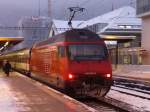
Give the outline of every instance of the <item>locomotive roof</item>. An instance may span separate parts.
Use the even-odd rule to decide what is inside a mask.
[[[36,46],[40,46],[42,45],[54,43],[59,42],[96,42],[101,40],[100,36],[93,32],[86,29],[71,29],[73,30],[69,30],[65,32],[54,36],[46,40],[36,44]]]

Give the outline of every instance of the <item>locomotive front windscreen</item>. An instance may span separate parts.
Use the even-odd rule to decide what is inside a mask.
[[[97,45],[93,44],[95,45],[69,45],[69,56],[71,60],[101,60],[106,58],[108,54],[107,51],[106,47],[103,45]]]

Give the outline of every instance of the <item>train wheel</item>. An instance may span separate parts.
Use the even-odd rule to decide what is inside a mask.
[[[90,91],[88,92],[90,92],[89,95],[93,97],[103,97],[109,92],[110,88],[111,87],[98,87],[100,88],[96,88]]]
[[[111,87],[102,87],[101,90],[98,95],[101,97],[103,97],[109,92],[110,88]]]
[[[27,76],[30,77],[31,77],[31,72],[27,72]]]
[[[73,97],[74,95],[75,97],[75,92],[73,88],[69,87],[66,87],[65,89],[65,93],[68,95]]]

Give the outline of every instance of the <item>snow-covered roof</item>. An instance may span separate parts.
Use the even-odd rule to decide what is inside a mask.
[[[59,20],[53,19],[52,22],[52,28],[56,30],[58,32],[56,33],[61,33],[71,28],[69,26],[68,24],[68,21],[63,20]],[[72,27],[74,28],[78,28],[79,25],[83,23],[83,21],[72,21]]]
[[[109,24],[108,28],[120,29],[124,28],[121,26],[129,26],[125,28],[128,29],[126,28],[131,29],[141,29],[141,25],[142,25],[141,19],[140,19],[133,17],[124,17],[120,18],[117,18],[111,21]]]
[[[68,21],[60,20],[55,20],[54,18],[53,23],[54,24],[56,28],[70,28],[68,24]],[[83,21],[72,21],[72,24],[73,28],[77,28],[82,22],[83,24]]]
[[[115,25],[112,24],[116,24],[117,27],[119,25],[141,25],[142,23],[141,24],[141,19],[140,19],[136,17],[136,11],[133,7],[127,6],[120,8],[110,12],[94,18],[84,22],[79,26],[82,28],[92,25],[99,23],[108,23],[109,26],[115,26]]]

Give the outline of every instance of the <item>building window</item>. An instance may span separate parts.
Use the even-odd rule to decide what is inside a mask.
[[[125,55],[124,54],[123,59],[124,64],[131,64],[131,56],[129,55]]]
[[[137,0],[137,15],[142,14],[149,12],[150,12],[150,0]]]
[[[138,56],[138,64],[142,64],[142,57],[140,56]]]
[[[131,43],[130,42],[126,42],[125,44],[124,42],[124,47],[126,48],[131,46]]]

